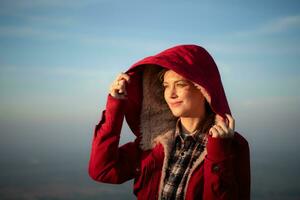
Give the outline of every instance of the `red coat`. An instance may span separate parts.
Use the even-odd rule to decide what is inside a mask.
[[[158,82],[155,75],[158,69],[156,65],[170,69],[201,86],[201,90],[214,112],[224,117],[226,113],[231,113],[225,94],[217,67],[214,61],[207,51],[201,47],[194,45],[179,45],[166,50],[156,55],[145,58],[131,66],[127,72],[131,78],[131,82],[127,86],[128,100],[118,100],[108,94],[106,108],[102,114],[101,120],[95,128],[89,165],[89,175],[96,181],[119,184],[134,178],[134,193],[138,199],[159,199],[165,174],[167,161],[174,141],[173,133],[174,133],[176,120],[165,103],[157,94],[161,94],[158,88]],[[204,151],[196,161],[190,172],[184,192],[185,200],[205,199],[209,200],[220,199],[233,200],[250,199],[250,172],[249,149],[248,143],[239,133],[235,132],[234,139],[225,139],[208,137],[208,142]],[[132,131],[138,137],[133,141],[119,147],[120,134],[124,117]]]

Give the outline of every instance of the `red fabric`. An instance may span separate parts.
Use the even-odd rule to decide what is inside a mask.
[[[139,129],[142,98],[142,70],[144,64],[155,64],[175,71],[185,77],[203,86],[207,91],[211,97],[211,106],[214,112],[223,116],[230,111],[217,67],[212,58],[204,48],[194,45],[180,45],[166,50],[156,55],[148,57],[132,65],[127,72],[131,77],[131,82],[128,86],[128,100],[119,100],[108,95],[106,107],[102,114],[101,120],[95,128],[89,164],[89,174],[94,180],[102,182],[119,184],[134,178],[134,193],[138,199],[158,199],[159,186],[164,158],[164,149],[161,144],[157,144],[153,149],[144,151],[139,148],[141,134]],[[250,199],[250,166],[249,147],[247,142],[237,131],[233,139],[225,139],[208,137],[207,154],[204,160],[193,173],[187,185],[186,200],[204,199],[211,200],[233,200]],[[121,129],[124,117],[132,131],[137,136],[135,141],[131,142],[119,147],[119,142]]]

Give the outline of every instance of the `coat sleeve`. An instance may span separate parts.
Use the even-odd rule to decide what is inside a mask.
[[[138,140],[137,139],[133,142],[130,142],[119,147],[120,134],[124,118],[125,106],[126,100],[120,100],[108,95],[106,106],[106,109],[102,113],[100,122],[96,125],[93,138],[89,164],[89,174],[91,178],[99,182],[119,184],[131,179],[135,176],[136,168],[138,162],[139,152]]]
[[[214,138],[208,135],[207,151],[207,155],[204,162],[204,188],[203,199],[216,200],[250,200],[250,168],[249,147],[247,142],[244,138],[241,142],[237,142],[230,138]]]

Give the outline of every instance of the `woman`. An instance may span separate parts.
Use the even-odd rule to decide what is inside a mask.
[[[230,111],[217,67],[213,59],[205,49],[196,45],[179,45],[152,56],[147,57],[131,66],[127,72],[119,75],[110,88],[110,93],[107,98],[106,110],[103,111],[101,120],[95,129],[89,165],[89,174],[96,181],[119,184],[134,178],[134,193],[138,199],[226,199],[230,200],[250,199],[250,172],[249,149],[247,141],[238,133],[234,131],[235,121],[230,115]],[[133,133],[137,136],[135,140],[119,147],[119,138],[124,116]]]

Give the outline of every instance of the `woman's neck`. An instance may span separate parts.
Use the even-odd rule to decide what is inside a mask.
[[[191,134],[199,128],[204,118],[205,117],[199,118],[201,117],[197,118],[181,117],[180,118],[182,130],[186,133]]]

